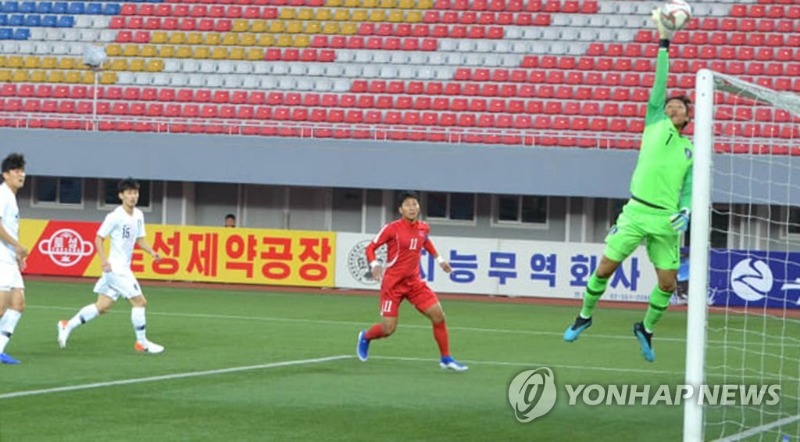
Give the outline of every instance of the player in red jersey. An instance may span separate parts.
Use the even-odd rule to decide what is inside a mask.
[[[420,207],[418,195],[413,192],[405,192],[400,196],[398,208],[402,218],[385,225],[366,248],[366,253],[374,278],[378,280],[382,279],[380,301],[382,321],[366,330],[362,330],[358,335],[357,354],[360,360],[367,361],[370,340],[388,337],[393,334],[397,327],[399,306],[405,298],[432,321],[433,333],[441,354],[440,367],[456,371],[466,371],[468,367],[457,362],[450,356],[448,332],[445,323],[445,315],[436,295],[421,278],[420,271],[421,250],[424,248],[430,255],[435,257],[441,268],[449,274],[452,270],[448,262],[439,255],[429,237],[430,228],[428,224],[419,220]],[[387,244],[387,262],[384,270],[376,259],[376,249]]]

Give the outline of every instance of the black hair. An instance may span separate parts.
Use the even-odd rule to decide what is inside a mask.
[[[414,191],[408,190],[404,191],[402,191],[399,196],[397,202],[397,206],[398,208],[402,206],[404,201],[407,199],[412,198],[418,201],[419,203],[420,199],[418,193]]]
[[[25,160],[23,155],[18,153],[11,153],[3,160],[2,165],[2,172],[4,173],[12,170],[21,169],[25,169]]]
[[[133,178],[129,177],[124,179],[119,182],[117,187],[119,194],[127,190],[140,190],[140,183]]]
[[[236,216],[234,214],[230,213],[229,213],[225,215],[225,219],[231,219],[236,220]]]
[[[682,128],[680,129],[684,129],[688,125],[691,120],[691,113],[692,107],[691,109],[692,102],[689,96],[683,95],[677,95],[666,98],[665,105],[671,101],[677,100],[682,102],[686,109],[687,119]]]

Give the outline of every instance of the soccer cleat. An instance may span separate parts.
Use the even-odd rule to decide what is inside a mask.
[[[148,340],[147,339],[144,343],[136,342],[134,347],[137,352],[145,353],[156,354],[160,353],[164,351],[164,347],[160,345],[154,343]]]
[[[640,344],[641,353],[645,359],[649,362],[654,362],[655,358],[655,354],[652,345],[651,341],[653,334],[646,331],[642,322],[636,322],[633,327],[633,332]]]
[[[369,340],[365,339],[366,330],[361,330],[363,331],[359,332],[357,346],[357,354],[358,358],[362,361],[366,361],[368,358],[369,344],[370,344]]]
[[[67,340],[69,336],[70,332],[67,327],[68,321],[62,320],[57,323],[58,336],[57,340],[60,348],[66,348]]]
[[[5,353],[0,353],[0,362],[3,364],[13,365],[20,364],[20,361],[15,359],[9,355]]]
[[[581,333],[592,325],[592,318],[585,319],[579,315],[576,319],[574,323],[566,329],[563,335],[563,339],[568,342],[573,342],[578,339]]]
[[[440,368],[445,369],[451,370],[457,372],[462,372],[468,370],[468,366],[461,364],[455,360],[451,356],[441,357],[440,364]]]

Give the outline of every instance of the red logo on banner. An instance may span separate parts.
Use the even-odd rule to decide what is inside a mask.
[[[93,241],[100,223],[94,222],[75,222],[49,221],[36,243],[30,248],[31,253],[27,260],[26,274],[83,276],[92,261],[95,250]]]
[[[68,228],[58,230],[47,239],[41,240],[38,244],[38,251],[48,256],[57,265],[63,267],[70,267],[79,262],[81,258],[94,254],[94,245],[89,241],[85,241],[78,233],[73,230]]]

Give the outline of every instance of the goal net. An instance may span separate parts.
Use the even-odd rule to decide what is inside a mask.
[[[702,69],[697,75],[694,140],[694,200],[689,252],[690,256],[687,340],[686,384],[701,388],[706,385],[706,392],[684,402],[684,441],[800,441],[800,96],[771,89],[770,78],[760,78],[757,84]]]

